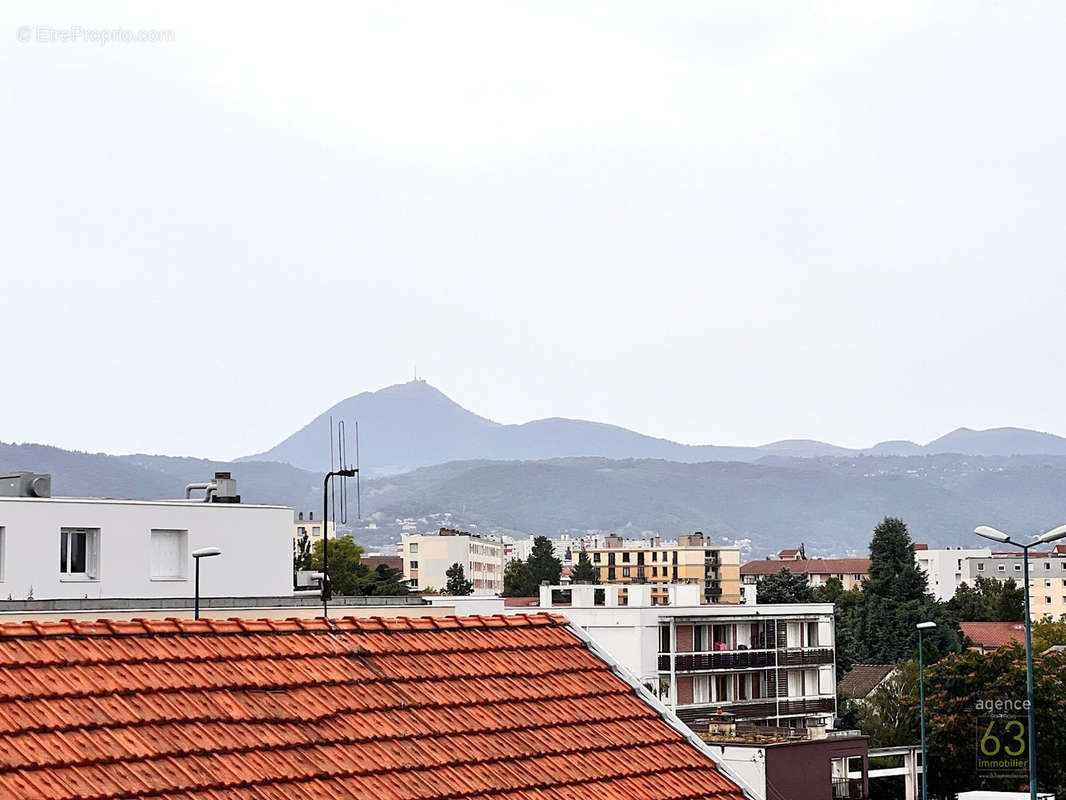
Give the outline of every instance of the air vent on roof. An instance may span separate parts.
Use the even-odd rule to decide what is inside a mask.
[[[51,474],[39,474],[31,472],[17,472],[12,474],[0,476],[0,496],[4,497],[45,498],[51,497]]]

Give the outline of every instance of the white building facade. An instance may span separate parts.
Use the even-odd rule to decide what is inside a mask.
[[[37,497],[0,497],[0,599],[18,600],[193,597],[194,590],[192,550],[210,546],[221,548],[222,554],[205,562],[201,569],[201,596],[239,597],[291,595],[293,591],[292,555],[293,509],[286,507],[193,501],[139,501]]]
[[[732,713],[742,722],[780,726],[831,725],[836,709],[834,610],[832,604],[716,605],[700,604],[700,584],[671,584],[667,604],[653,604],[649,584],[622,587],[582,585],[541,587],[540,607],[513,609],[522,612],[550,611],[565,615],[650,688],[690,726],[710,720],[720,710]],[[570,605],[553,603],[563,589],[570,590]]]
[[[992,552],[987,548],[967,549],[961,548],[929,549],[920,545],[915,548],[914,556],[916,564],[927,576],[929,592],[941,602],[946,602],[953,597],[959,585],[968,579],[968,559],[989,558]]]
[[[404,575],[419,590],[433,589],[439,591],[444,591],[448,580],[446,572],[455,563],[462,565],[466,579],[472,583],[474,595],[495,595],[503,591],[504,545],[500,542],[482,538],[476,534],[446,529],[435,535],[415,534],[403,534],[401,548]]]

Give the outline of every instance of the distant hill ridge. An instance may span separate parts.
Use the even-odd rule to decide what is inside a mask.
[[[352,396],[334,405],[269,450],[238,460],[276,461],[313,471],[323,471],[329,462],[329,417],[360,423],[362,468],[367,475],[394,474],[450,461],[483,459],[517,461],[573,457],[661,459],[683,463],[718,461],[754,462],[767,457],[816,458],[876,455],[901,456],[953,453],[975,456],[1066,455],[1066,438],[1021,428],[1004,427],[978,431],[962,427],[923,446],[910,441],[886,441],[865,449],[851,449],[813,440],[785,440],[752,447],[689,445],[645,435],[611,424],[555,417],[507,426],[478,415],[462,407],[422,379]]]

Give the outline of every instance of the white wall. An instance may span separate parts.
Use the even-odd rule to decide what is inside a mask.
[[[724,745],[713,743],[706,743],[709,750],[716,755],[720,761],[724,763],[760,797],[766,797],[766,791],[765,749],[751,746]]]
[[[164,502],[50,498],[0,498],[0,527],[3,531],[3,564],[0,573],[0,598],[26,599],[32,587],[33,599],[192,597],[194,591],[192,550],[208,546],[219,546],[223,555],[206,559],[201,567],[201,596],[271,596],[292,594],[292,509],[286,507],[194,502]],[[99,529],[98,568],[94,580],[64,578],[60,576],[60,532],[63,527]],[[151,573],[151,532],[154,528],[187,531],[182,556],[185,578],[152,579]]]
[[[915,559],[917,566],[927,574],[929,592],[944,603],[952,598],[959,584],[968,578],[968,558],[989,558],[992,552],[986,548],[972,549],[949,548],[941,549],[915,550]]]

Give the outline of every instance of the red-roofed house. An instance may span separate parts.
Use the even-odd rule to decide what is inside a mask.
[[[870,558],[818,558],[802,559],[793,559],[766,559],[750,561],[740,567],[740,571],[743,585],[752,585],[757,583],[758,578],[764,575],[777,573],[784,568],[795,574],[804,574],[812,587],[824,584],[831,576],[839,579],[846,590],[860,584],[869,575]]]
[[[973,644],[968,648],[985,654],[1012,642],[1024,643],[1025,629],[1024,623],[1018,622],[961,622],[960,627],[963,633]]]
[[[543,614],[488,617],[253,620],[167,620],[28,622],[0,624],[0,798],[182,798],[186,800],[280,800],[336,797],[380,800],[466,798],[506,800],[612,798],[698,798],[730,800],[759,797],[713,758],[710,749],[564,618]]]

